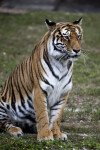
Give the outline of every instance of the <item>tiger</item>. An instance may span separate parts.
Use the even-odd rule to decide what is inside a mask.
[[[66,103],[70,92],[72,88],[72,81],[73,65],[74,61],[78,59],[82,52],[81,47],[82,40],[83,34],[82,28],[81,26],[82,18],[71,23],[69,22],[62,22],[56,23],[47,19],[45,22],[48,30],[38,43],[36,45],[31,55],[19,64],[9,76],[1,90],[0,95],[0,129],[8,133],[12,136],[17,137],[23,136],[26,131],[30,132],[37,133],[37,140],[41,141],[45,140],[49,140],[60,139],[64,141],[67,140],[67,135],[60,130],[61,120]]]

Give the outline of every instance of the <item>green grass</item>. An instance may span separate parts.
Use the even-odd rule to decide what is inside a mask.
[[[5,138],[5,134],[2,134],[2,137],[0,143],[0,149],[3,150],[73,150],[73,149],[77,150],[85,148],[86,149],[95,150],[99,150],[100,148],[100,139],[94,136],[95,137],[81,137],[75,134],[73,134],[73,139],[70,135],[69,137],[71,139],[65,142],[59,141],[61,140],[50,141],[48,142],[44,141],[40,143],[41,142],[36,141],[36,137],[33,136],[28,134],[21,138],[18,138],[10,137],[8,134]]]
[[[45,23],[45,19],[47,18],[56,22],[63,21],[73,21],[83,16],[83,23],[82,25],[83,29],[84,37],[82,45],[85,57],[84,59],[81,55],[78,61],[74,63],[73,80],[73,89],[69,97],[62,120],[62,126],[61,128],[63,131],[68,133],[68,141],[64,142],[60,141],[46,142],[39,143],[36,139],[36,135],[29,134],[25,134],[22,138],[14,138],[5,133],[0,133],[0,150],[34,150],[32,149],[38,150],[38,149],[42,150],[46,149],[53,150],[57,149],[61,150],[62,149],[73,150],[73,149],[77,150],[81,149],[94,150],[100,150],[100,18],[100,14],[79,14],[63,12],[39,11],[32,11],[34,10],[26,12],[28,13],[21,15],[14,15],[0,14],[0,86],[1,88],[5,81],[16,65],[20,63],[27,57],[31,54],[33,49],[35,45],[42,37],[47,30]]]

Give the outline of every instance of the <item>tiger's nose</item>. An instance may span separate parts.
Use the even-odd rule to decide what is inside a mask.
[[[74,49],[72,50],[76,53],[80,52],[80,49]]]

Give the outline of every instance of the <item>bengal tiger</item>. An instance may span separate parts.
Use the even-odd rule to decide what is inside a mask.
[[[47,32],[36,46],[32,52],[32,55],[30,56],[19,65],[14,70],[10,75],[6,81],[0,93],[0,128],[7,132],[16,137],[22,136],[24,131],[32,131],[38,133],[37,138],[39,141],[46,140],[52,140],[56,139],[67,140],[67,135],[60,131],[60,124],[62,116],[66,103],[69,94],[72,88],[72,81],[73,61],[77,59],[81,54],[82,29],[81,26],[82,18],[71,23],[69,22],[64,22],[56,23],[47,19],[46,20],[46,24],[48,28],[48,32]],[[50,113],[48,114],[48,108]]]

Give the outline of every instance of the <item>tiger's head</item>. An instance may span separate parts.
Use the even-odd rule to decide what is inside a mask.
[[[49,30],[49,36],[47,46],[49,53],[52,57],[54,57],[59,60],[69,60],[74,61],[72,60],[77,60],[77,57],[81,55],[81,49],[82,33],[82,29],[80,25],[82,21],[82,18],[79,19],[79,20],[72,22],[74,23],[64,22],[57,23],[47,20],[46,18],[46,25],[48,26]]]

